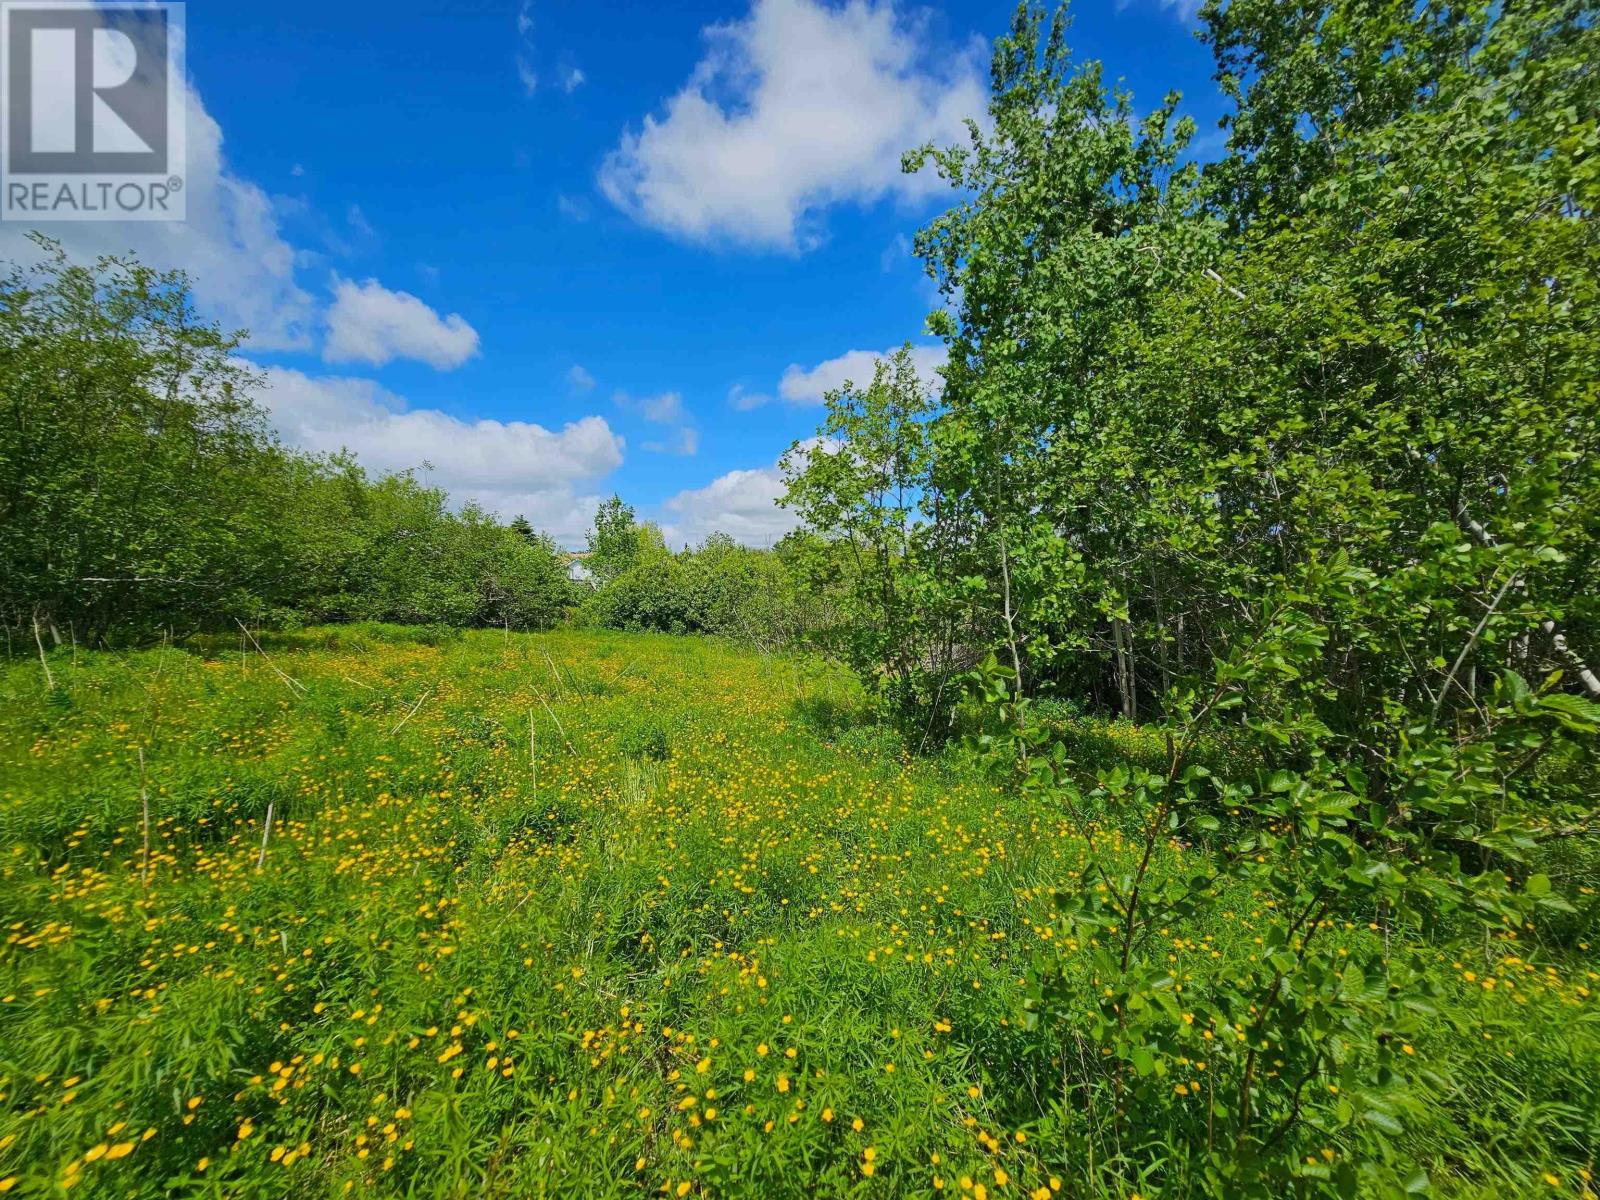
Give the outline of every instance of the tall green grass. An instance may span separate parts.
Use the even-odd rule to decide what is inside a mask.
[[[712,640],[588,633],[449,635],[370,626],[262,637],[260,649],[227,637],[137,654],[55,654],[51,692],[36,661],[17,659],[0,673],[0,1188],[19,1194],[554,1196],[1183,1196],[1188,1115],[1175,1097],[1169,1150],[1144,1178],[1102,1171],[1091,1186],[1081,1157],[1084,1115],[1066,1098],[1075,1050],[1069,1033],[1024,1027],[1036,954],[1060,952],[1050,895],[1076,883],[1089,837],[1117,840],[998,788],[959,760],[921,761],[866,722],[854,684],[814,661],[753,656]],[[1594,963],[1495,945],[1478,961],[1437,963],[1451,999],[1423,1053],[1438,1069],[1387,1139],[1444,1194],[1492,1196],[1584,1189],[1600,1111],[1600,1038]],[[1174,932],[1174,969],[1203,969],[1249,953],[1271,917],[1243,894],[1222,928]],[[1082,757],[1139,753],[1138,734],[1072,717]],[[1402,1188],[1414,1172],[1383,1166],[1367,1176],[1372,1189]],[[1376,1160],[1369,1145],[1327,1146],[1328,1152]]]

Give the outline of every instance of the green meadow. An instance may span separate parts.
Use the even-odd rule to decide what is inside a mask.
[[[1069,1022],[1031,1020],[1043,976],[1087,980],[1096,968],[1054,898],[1093,885],[1084,864],[1134,852],[1138,837],[1112,820],[1081,822],[1034,793],[990,777],[959,751],[918,759],[865,715],[857,683],[816,659],[762,655],[711,639],[569,631],[532,635],[357,626],[119,653],[53,653],[48,691],[37,660],[6,665],[0,721],[0,1190],[19,1195],[809,1196],[1022,1197],[1184,1194],[1212,1083],[1237,1065],[1221,1030],[1183,1010],[1186,985],[1256,957],[1284,915],[1243,889],[1205,925],[1166,930],[1177,1026],[1192,1048],[1153,1061],[1174,1153],[1145,1138],[1109,1163],[1085,1148],[1116,1143],[1075,1087],[1086,1045]],[[1600,1109],[1600,982],[1588,944],[1548,950],[1537,935],[1488,939],[1465,960],[1415,942],[1440,984],[1425,1021],[1397,1054],[1422,1066],[1379,1120],[1323,1131],[1316,1113],[1340,1102],[1323,1087],[1285,1147],[1326,1176],[1348,1162],[1366,1190],[1484,1197],[1587,1192]],[[1136,726],[1079,718],[1073,741],[1082,778],[1164,752]],[[1325,936],[1353,953],[1390,934],[1341,914]],[[1205,847],[1168,837],[1157,852],[1169,864],[1205,858]]]

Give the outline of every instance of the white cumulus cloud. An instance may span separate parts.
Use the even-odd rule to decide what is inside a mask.
[[[800,405],[822,403],[826,392],[841,388],[847,381],[863,388],[873,381],[876,361],[890,358],[899,348],[895,347],[882,351],[852,350],[809,368],[794,363],[785,370],[779,385],[779,393],[788,403]],[[948,349],[941,343],[911,346],[912,362],[920,379],[934,391],[939,391],[940,377],[937,372],[946,362]]]
[[[730,471],[700,488],[682,491],[664,503],[663,535],[671,546],[698,544],[712,532],[724,532],[743,544],[760,547],[770,546],[799,524],[794,515],[776,504],[785,491],[781,472],[776,464],[765,467]]]
[[[898,8],[894,0],[852,0],[840,6],[820,0],[755,0],[746,18],[705,29],[706,53],[683,87],[637,129],[627,129],[599,172],[600,189],[617,207],[647,225],[689,240],[797,252],[813,246],[821,239],[820,214],[828,205],[925,194],[938,184],[926,173],[910,178],[899,170],[902,152],[929,141],[950,142],[964,137],[963,120],[985,113],[987,90],[974,46],[955,53],[930,45],[926,17]]]
[[[456,502],[474,501],[507,519],[520,513],[567,544],[579,542],[600,498],[582,490],[617,468],[623,461],[624,441],[600,415],[587,416],[554,430],[527,421],[463,420],[437,410],[411,409],[402,398],[368,379],[336,376],[312,377],[291,368],[265,368],[265,386],[259,396],[284,442],[320,454],[349,450],[372,472],[395,472],[430,467],[424,479],[447,490]]]
[[[322,355],[327,362],[359,362],[380,366],[400,357],[419,360],[441,370],[456,368],[478,353],[479,334],[458,313],[443,317],[415,295],[389,290],[372,278],[360,284],[343,279],[336,281],[334,302],[327,315],[328,332]]]
[[[679,492],[664,503],[663,535],[670,546],[699,544],[711,533],[721,532],[748,546],[768,547],[799,526],[797,515],[777,503],[787,493],[781,464],[774,463],[768,466],[730,471],[702,487]],[[817,449],[830,453],[838,451],[838,443],[820,437],[801,441],[797,448],[802,458]]]

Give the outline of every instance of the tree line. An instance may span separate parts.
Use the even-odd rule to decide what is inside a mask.
[[[13,269],[0,282],[0,618],[14,644],[133,642],[233,624],[363,620],[541,628],[560,620],[572,601],[565,559],[554,542],[522,522],[508,525],[470,504],[453,509],[446,495],[408,473],[373,476],[349,455],[317,457],[280,445],[255,399],[256,373],[234,354],[241,340],[196,317],[186,277],[114,258],[80,265],[49,242],[39,266]]]
[[[721,533],[676,553],[617,496],[596,514],[585,567],[521,515],[508,521],[473,504],[459,505],[411,472],[373,475],[349,452],[320,457],[280,444],[256,395],[263,380],[236,352],[243,342],[197,316],[186,276],[115,258],[76,264],[55,244],[40,238],[45,254],[35,267],[12,267],[0,283],[0,620],[13,653],[62,644],[129,644],[223,627],[358,621],[539,630],[569,620],[624,629],[725,635],[770,649],[807,644],[817,608],[779,553],[745,548]]]

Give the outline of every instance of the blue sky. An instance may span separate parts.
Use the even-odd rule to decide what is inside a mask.
[[[932,286],[909,254],[909,237],[949,200],[933,181],[904,181],[897,154],[925,138],[947,139],[985,100],[988,43],[1006,28],[1014,7],[1003,0],[917,5],[880,0],[729,0],[693,3],[484,0],[245,4],[188,3],[189,219],[185,226],[65,225],[47,230],[79,253],[132,250],[151,263],[189,268],[203,314],[254,331],[246,355],[269,375],[263,398],[284,438],[320,451],[347,446],[375,468],[432,465],[432,480],[511,516],[518,512],[575,546],[598,498],[617,491],[681,543],[719,527],[757,545],[782,535],[787,518],[773,507],[778,454],[817,426],[821,390],[907,338],[922,345]],[[1074,6],[1073,49],[1131,87],[1141,112],[1178,87],[1207,135],[1221,109],[1188,2],[1087,0]],[[18,255],[17,229],[5,229],[0,253]]]

